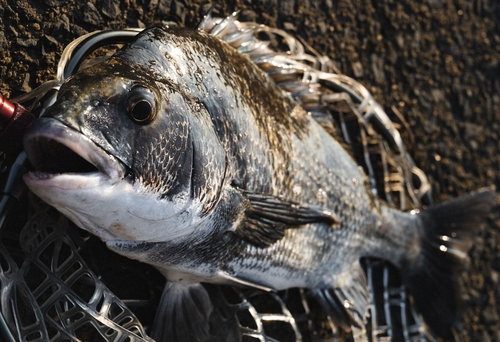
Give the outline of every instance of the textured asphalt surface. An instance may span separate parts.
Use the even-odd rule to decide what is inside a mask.
[[[500,3],[495,0],[378,0],[295,0],[291,1],[265,0],[220,1],[215,13],[224,16],[241,9],[240,20],[257,22],[285,29],[301,37],[319,52],[330,57],[341,72],[355,78],[367,87],[395,121],[395,112],[401,113],[411,130],[402,129],[403,136],[418,166],[426,172],[431,182],[435,203],[486,186],[500,186]],[[93,0],[88,2],[73,0],[0,0],[0,93],[8,97],[19,95],[54,77],[58,60],[65,46],[80,35],[104,28],[145,27],[160,21],[173,22],[193,28],[210,6],[210,2],[195,0]],[[500,269],[500,209],[497,205],[493,211],[484,230],[476,239],[471,254],[471,262],[461,278],[466,290],[466,308],[460,341],[500,341],[499,305],[500,301],[499,273]]]

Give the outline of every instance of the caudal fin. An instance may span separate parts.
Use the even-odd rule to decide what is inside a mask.
[[[406,283],[415,300],[415,307],[434,334],[446,340],[455,340],[455,331],[460,329],[460,321],[461,291],[458,281],[459,273],[475,236],[495,202],[495,193],[489,189],[485,189],[430,207],[419,214],[423,223],[421,239],[421,254],[410,263],[410,272],[406,279]]]

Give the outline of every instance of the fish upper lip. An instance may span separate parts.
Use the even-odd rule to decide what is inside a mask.
[[[54,141],[64,146],[95,167],[101,173],[108,178],[113,180],[122,179],[124,176],[124,167],[119,161],[100,147],[89,138],[83,134],[57,120],[52,118],[39,118],[26,132],[23,139],[24,149],[29,159],[36,171],[40,171],[45,174],[52,174],[52,172],[46,172],[39,169],[40,158],[44,158],[43,149],[40,145],[40,140],[50,141]],[[60,172],[65,173],[81,174],[84,172]],[[41,156],[38,155],[42,152]]]

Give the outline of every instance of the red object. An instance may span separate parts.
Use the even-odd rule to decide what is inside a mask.
[[[16,109],[16,106],[2,95],[0,93],[0,130],[2,130],[8,123],[14,114]]]
[[[3,153],[14,155],[18,153],[22,150],[22,141],[24,133],[28,126],[35,120],[35,116],[19,104],[10,102],[10,101],[0,94],[0,151],[5,152]]]

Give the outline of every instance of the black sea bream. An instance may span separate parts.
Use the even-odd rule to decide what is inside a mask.
[[[367,178],[344,148],[310,115],[247,58],[223,42],[202,31],[177,28],[154,27],[145,31],[107,60],[82,70],[66,81],[59,91],[57,102],[25,133],[24,148],[34,169],[23,178],[30,189],[81,227],[102,239],[113,251],[155,266],[167,277],[164,331],[155,334],[183,341],[203,339],[208,330],[206,319],[211,309],[209,299],[200,282],[248,285],[266,289],[311,288],[333,318],[346,329],[363,326],[367,313],[368,291],[359,259],[367,256],[385,259],[397,266],[415,299],[415,305],[433,331],[441,337],[452,338],[457,324],[458,287],[455,283],[455,274],[472,243],[475,234],[494,202],[494,192],[485,190],[417,212],[405,213],[386,206],[367,188]],[[193,328],[185,328],[185,321],[192,321]]]

